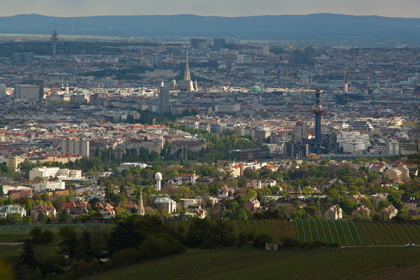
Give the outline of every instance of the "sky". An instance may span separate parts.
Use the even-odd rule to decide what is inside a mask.
[[[374,15],[390,17],[420,17],[420,0],[0,0],[0,16],[12,16],[18,14],[38,14],[51,16],[70,17],[105,15],[154,15],[193,14],[207,16],[225,16],[230,17],[260,15],[283,15],[287,14],[300,15],[319,13],[328,13],[358,15]]]

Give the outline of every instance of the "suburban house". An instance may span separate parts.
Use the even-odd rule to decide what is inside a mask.
[[[127,200],[123,205],[128,209],[136,209],[137,211],[138,206],[135,202],[131,200]]]
[[[362,194],[358,194],[356,195],[352,195],[351,198],[352,199],[358,203],[360,203],[360,200],[364,198],[364,199],[368,198],[364,195]]]
[[[6,218],[8,214],[14,214],[16,213],[23,217],[24,216],[26,216],[26,212],[25,207],[12,205],[7,205],[5,206],[0,206],[0,218]]]
[[[202,202],[203,201],[199,198],[181,198],[180,200],[181,202],[181,206],[182,204],[183,208],[188,208],[190,206],[195,206]]]
[[[15,199],[20,198],[26,197],[31,198],[33,197],[33,194],[32,189],[27,190],[23,189],[24,190],[9,190],[7,193],[7,195]]]
[[[380,194],[376,194],[372,195],[374,201],[373,202],[373,206],[376,210],[378,208],[379,204],[380,201],[388,199],[387,198],[388,194],[386,193],[378,193]]]
[[[260,202],[255,198],[250,198],[249,200],[244,203],[244,208],[245,208],[251,211],[257,211],[260,206]]]
[[[388,168],[383,174],[383,178],[388,180],[401,181],[402,179],[402,172],[399,170],[395,168]]]
[[[96,205],[96,211],[100,214],[106,219],[108,219],[115,216],[115,212],[114,207],[110,204],[106,202],[98,202]]]
[[[305,199],[295,198],[291,198],[281,197],[277,199],[275,206],[276,209],[281,206],[286,208],[290,207],[294,207],[293,202],[295,201],[299,201],[299,208],[305,208],[308,204],[309,200]]]
[[[397,215],[398,211],[395,207],[391,205],[392,206],[388,206],[383,209],[383,216],[385,220],[387,220],[391,219]]]
[[[401,173],[401,180],[404,182],[408,181],[409,179],[410,181],[409,173],[410,173],[408,168],[406,166],[402,165],[399,166],[395,168],[395,169],[399,170]]]
[[[225,198],[229,197],[229,192],[231,192],[231,189],[229,188],[225,185],[221,186],[218,190],[218,198]]]
[[[226,169],[227,173],[230,173],[230,177],[237,178],[235,177],[240,177],[241,175],[241,170],[240,166],[236,165],[234,165]]]
[[[359,207],[358,207],[354,210],[352,211],[351,216],[354,217],[359,214],[362,216],[369,216],[371,211],[367,206],[363,205]]]
[[[420,198],[412,197],[407,197],[402,200],[403,204],[408,211],[410,211],[410,213],[416,215],[420,213]]]
[[[265,187],[272,186],[276,186],[276,180],[274,180],[270,178],[265,178],[261,180],[252,180],[252,181],[247,183],[247,187],[253,186],[252,187],[255,189],[261,189]]]
[[[201,219],[204,219],[207,215],[208,214],[207,210],[203,209],[200,206],[199,208],[192,210],[190,211],[192,212],[187,212],[186,215],[196,216]]]
[[[87,214],[88,212],[87,207],[87,203],[81,202],[76,202],[70,201],[72,202],[66,202],[63,204],[62,209],[67,211],[69,215],[73,218],[77,218],[80,214]]]
[[[50,217],[53,219],[55,219],[56,215],[56,210],[52,205],[40,204],[35,206],[34,206],[31,211],[31,217],[33,221],[37,221],[40,214],[43,213],[41,214],[45,217]]]
[[[166,182],[169,184],[177,185],[178,186],[184,184],[188,185],[189,184],[195,184],[197,179],[199,178],[199,176],[194,174],[180,174],[180,176],[173,177],[167,180]]]
[[[339,206],[338,204],[331,207],[326,211],[324,213],[324,219],[329,220],[337,220],[342,219],[342,210]]]

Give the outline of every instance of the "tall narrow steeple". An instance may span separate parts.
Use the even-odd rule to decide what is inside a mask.
[[[138,208],[137,214],[141,216],[144,216],[145,214],[145,209],[143,204],[142,193],[142,189],[140,193],[140,198]]]
[[[186,57],[186,65],[184,73],[184,80],[189,81],[191,81],[190,71],[189,67],[188,56],[188,52],[187,50]]]

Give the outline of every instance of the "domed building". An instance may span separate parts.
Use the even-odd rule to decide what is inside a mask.
[[[155,175],[156,185],[156,190],[159,191],[161,190],[161,184],[162,178],[163,178],[161,173],[159,172],[158,171]]]
[[[261,92],[261,90],[260,86],[256,85],[255,85],[251,87],[250,91],[253,92]]]

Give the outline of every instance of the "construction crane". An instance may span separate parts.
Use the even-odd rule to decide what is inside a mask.
[[[230,81],[226,82],[223,83],[227,84],[226,90],[229,91],[230,87],[229,88],[230,84]]]
[[[345,97],[347,100],[346,106],[347,105],[348,105],[350,101],[350,97],[349,96],[345,96]]]

